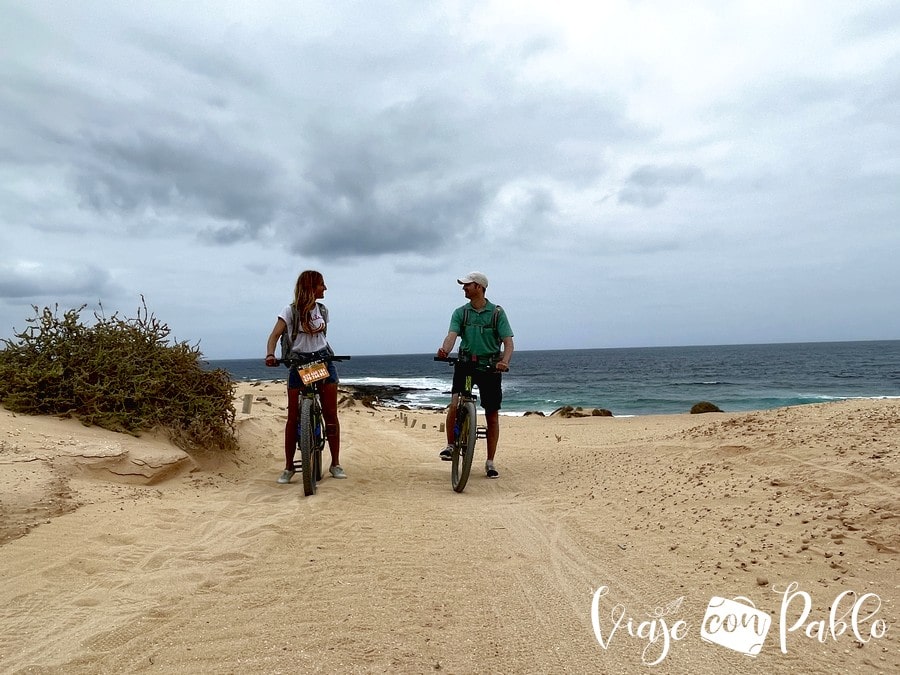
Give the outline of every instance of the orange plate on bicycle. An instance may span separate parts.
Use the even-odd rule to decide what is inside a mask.
[[[328,378],[330,375],[326,366],[324,363],[316,363],[303,368],[297,368],[302,382],[306,385]]]

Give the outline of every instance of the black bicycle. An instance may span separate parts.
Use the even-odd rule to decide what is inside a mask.
[[[320,397],[320,383],[329,377],[328,362],[349,360],[351,356],[326,356],[316,355],[306,359],[294,358],[280,361],[290,367],[296,369],[301,382],[297,428],[297,445],[299,452],[299,460],[295,455],[294,470],[301,473],[305,496],[315,495],[317,484],[323,478],[323,468],[322,453],[326,440],[325,428]]]
[[[463,370],[465,374],[464,390],[457,397],[451,459],[451,484],[454,491],[462,493],[468,480],[474,456],[475,445],[477,438],[487,438],[487,427],[477,425],[477,398],[472,391],[472,376],[478,366],[483,368],[483,364],[455,357],[443,357],[435,356],[434,360],[448,363],[458,370]]]

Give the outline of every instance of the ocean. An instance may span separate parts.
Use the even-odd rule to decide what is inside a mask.
[[[536,410],[547,414],[564,405],[609,409],[616,417],[688,412],[693,404],[707,400],[725,411],[748,411],[845,399],[900,397],[900,340],[878,341],[563,350],[515,351],[510,372],[503,375],[503,413],[517,415]],[[448,402],[452,371],[448,364],[434,361],[432,353],[407,355],[357,356],[337,364],[342,384],[402,387],[409,390],[389,403],[413,406],[445,406]],[[205,367],[225,369],[235,381],[285,379],[285,368],[266,368],[262,359],[208,360]]]

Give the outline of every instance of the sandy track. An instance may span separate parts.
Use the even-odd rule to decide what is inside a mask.
[[[4,490],[27,483],[33,487],[3,494],[4,518],[35,514],[28,533],[0,546],[0,673],[491,672],[893,672],[898,666],[900,564],[895,551],[900,497],[897,402],[872,402],[734,415],[614,419],[506,419],[498,464],[503,477],[493,482],[482,476],[483,449],[464,495],[449,490],[449,464],[438,461],[440,414],[420,413],[413,429],[393,411],[345,410],[342,414],[346,482],[325,478],[316,496],[304,498],[301,484],[277,485],[283,417],[278,390],[257,390],[253,413],[240,416],[241,453],[233,458],[196,458],[199,467],[150,486],[125,482],[58,462],[50,439],[66,433],[77,444],[115,443],[117,436],[56,420],[3,417],[7,435],[0,461]],[[811,596],[818,617],[844,589],[879,594],[889,633],[860,646],[850,635],[822,642],[792,632],[786,654],[779,650],[776,626],[756,659],[700,640],[700,626],[710,596],[753,596],[756,606],[777,617],[780,597],[769,588],[797,580]],[[687,622],[686,635],[653,667],[641,663],[659,657],[661,646],[629,635],[623,622],[604,650],[591,629],[591,597],[598,586],[610,587],[600,615],[605,631],[613,625],[609,614],[616,603],[637,623],[655,616]],[[56,498],[57,513],[42,507]]]

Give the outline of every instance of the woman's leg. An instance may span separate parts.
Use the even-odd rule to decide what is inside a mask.
[[[294,471],[294,457],[296,449],[297,439],[297,428],[299,409],[299,398],[300,390],[297,388],[288,388],[288,398],[287,413],[288,413],[284,436],[285,450],[285,470]]]
[[[337,409],[337,402],[338,388],[336,383],[326,383],[321,385],[320,390],[320,396],[325,427],[325,431],[331,455],[331,466],[338,466],[340,463],[340,427]]]

